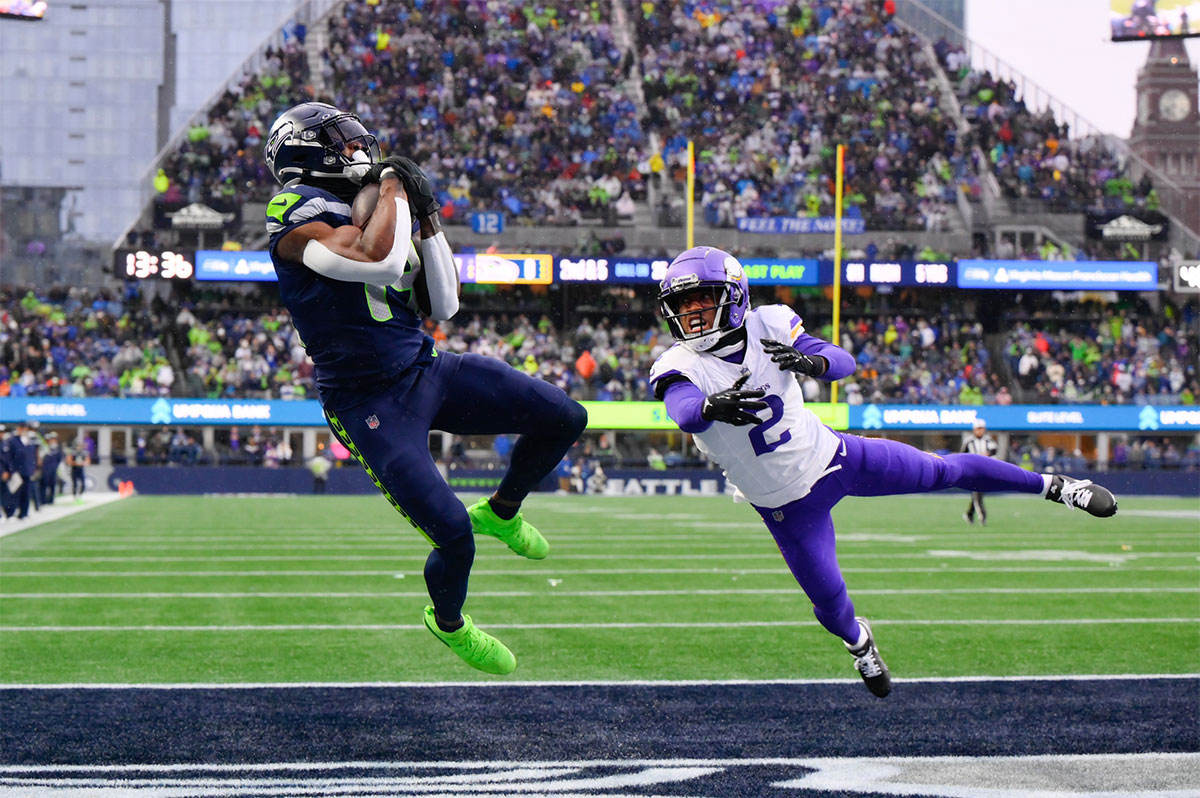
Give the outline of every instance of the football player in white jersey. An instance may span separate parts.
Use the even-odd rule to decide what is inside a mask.
[[[762,516],[789,568],[812,603],[819,623],[843,640],[870,692],[882,698],[890,692],[890,676],[866,619],[856,616],[837,562],[831,509],[844,495],[871,496],[927,492],[956,487],[971,491],[1031,492],[1098,517],[1113,516],[1118,506],[1110,491],[1087,480],[1032,473],[1011,464],[975,454],[933,455],[899,442],[864,438],[831,430],[805,407],[797,374],[831,381],[851,375],[857,364],[847,351],[805,333],[801,319],[785,305],[750,308],[747,279],[740,263],[728,253],[711,247],[694,247],[671,262],[660,285],[659,309],[676,343],[656,360],[651,371],[650,384],[681,431],[693,434],[698,448],[722,468],[737,497],[748,500]]]

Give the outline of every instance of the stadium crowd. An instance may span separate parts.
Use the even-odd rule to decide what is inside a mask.
[[[1113,439],[1112,448],[1104,465],[1108,470],[1133,471],[1183,468],[1190,470],[1200,469],[1200,441],[1194,436],[1116,435]],[[1034,437],[1013,436],[1007,455],[1008,461],[1028,469],[1044,473],[1077,473],[1099,465],[1094,457],[1090,458],[1080,449],[1068,450],[1050,446],[1039,446]]]
[[[1027,107],[1015,82],[1001,80],[988,71],[972,68],[967,52],[941,39],[933,45],[940,62],[956,88],[961,114],[969,130],[963,146],[980,148],[1007,198],[1039,201],[1047,208],[1059,211],[1077,211],[1102,207],[1118,211],[1135,205],[1157,211],[1159,199],[1148,176],[1134,185],[1115,152],[1098,135],[1071,139],[1068,123],[1059,123],[1049,109],[1037,113]]]
[[[633,219],[650,183],[669,189],[658,194],[660,206],[681,202],[689,137],[696,144],[697,194],[707,224],[732,227],[738,218],[763,216],[832,217],[836,142],[846,142],[844,211],[872,230],[947,230],[959,188],[971,199],[981,196],[980,170],[993,170],[1005,195],[1074,210],[1093,205],[1158,207],[1150,182],[1131,183],[1111,151],[1095,138],[1071,139],[1066,125],[1026,107],[1015,85],[973,68],[962,50],[939,40],[933,47],[895,23],[893,4],[879,0],[757,0],[749,3],[654,0],[638,3],[610,0],[529,2],[348,0],[330,19],[318,82],[326,88],[316,97],[301,35],[266,53],[261,70],[219,99],[166,162],[155,181],[164,210],[200,200],[222,211],[235,210],[246,200],[264,201],[275,186],[261,158],[261,140],[275,115],[293,103],[317,98],[353,111],[377,134],[385,151],[406,153],[423,164],[438,187],[444,221],[465,223],[472,210],[503,211],[519,224],[574,225],[593,219],[610,225]],[[943,69],[957,92],[963,127],[939,85]],[[632,42],[619,43],[616,19],[626,19]]]
[[[308,62],[300,39],[292,38],[280,47],[266,52],[260,72],[245,78],[237,91],[227,90],[208,111],[206,119],[193,121],[179,147],[161,166],[154,181],[158,202],[164,211],[199,202],[223,212],[237,211],[244,201],[267,201],[277,188],[263,157],[263,140],[275,118],[286,109],[311,97]]]
[[[678,3],[661,0],[643,3],[636,19],[647,108],[647,128],[662,137],[664,159],[685,167],[687,139],[696,141],[697,177],[708,223],[727,227],[743,216],[833,216],[835,142],[847,142],[845,203],[848,215],[864,219],[869,229],[941,229],[946,203],[954,201],[955,176],[963,174],[968,163],[956,143],[953,119],[941,106],[935,78],[936,65],[928,62],[919,39],[897,28],[882,2],[819,2],[795,4],[767,0],[751,3]]]
[[[846,310],[838,340],[858,361],[858,372],[841,383],[847,403],[963,404],[1056,403],[1194,403],[1200,391],[1196,304],[1165,304],[1157,314],[1142,308],[1043,305],[1032,312],[1016,309],[1005,322],[1005,335],[989,337],[970,306],[899,313],[853,300]],[[173,396],[315,399],[312,366],[286,312],[215,292],[172,306],[157,298],[147,301],[133,289],[120,296],[71,288],[42,294],[19,289],[0,292],[0,396]],[[427,330],[443,351],[470,352],[496,357],[558,386],[579,400],[652,400],[647,378],[650,365],[673,340],[646,312],[635,312],[623,323],[631,305],[575,315],[565,330],[540,311],[502,312],[490,299],[467,296],[465,308],[452,322],[427,322]],[[826,399],[829,386],[811,378],[803,384],[808,400]],[[831,340],[832,327],[815,313],[812,334]]]
[[[77,288],[56,291],[51,295],[40,296],[33,291],[0,287],[0,396],[56,396],[77,397],[150,396],[171,393],[178,375],[168,360],[163,334],[170,311],[161,301],[144,304],[138,299],[101,292],[94,295]]]
[[[1077,308],[1052,317],[1016,322],[1004,341],[1011,372],[1032,401],[1051,403],[1079,403],[1194,404],[1200,388],[1197,366],[1200,347],[1196,326],[1200,323],[1194,303],[1179,308],[1167,303],[1160,314],[1145,316],[1087,307]]]
[[[421,163],[441,189],[442,215],[448,221],[464,220],[469,209],[502,210],[527,223],[578,224],[586,215],[615,223],[618,216],[632,217],[635,199],[644,199],[647,156],[636,104],[625,92],[623,78],[630,64],[613,41],[611,4],[605,0],[577,3],[560,0],[498,4],[478,0],[410,4],[350,0],[331,24],[329,47],[325,55],[325,77],[335,105],[356,112],[379,139],[385,151],[406,153]]]

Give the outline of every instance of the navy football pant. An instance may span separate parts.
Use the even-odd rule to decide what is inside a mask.
[[[837,561],[832,507],[845,496],[877,496],[931,492],[953,487],[979,492],[996,491],[1042,493],[1042,476],[994,458],[972,454],[933,455],[896,441],[864,438],[835,431],[841,442],[825,474],[804,498],[777,508],[754,508],[760,513],[797,581],[814,605],[814,615],[827,630],[851,643],[857,642],[858,632],[854,609]]]
[[[465,508],[440,474],[429,450],[428,437],[431,428],[460,435],[518,433],[509,468],[498,488],[501,498],[518,503],[555,467],[586,426],[586,411],[557,387],[524,374],[498,360],[477,355],[439,352],[426,368],[412,372],[389,391],[345,410],[325,410],[327,420],[336,437],[362,462],[372,480],[391,504],[435,546],[425,565],[425,580],[438,616],[448,621],[458,618],[466,596],[468,578],[474,555],[473,531]]]

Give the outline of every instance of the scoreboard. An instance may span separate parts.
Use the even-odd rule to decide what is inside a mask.
[[[113,258],[114,275],[119,279],[136,280],[190,280],[194,273],[195,253],[164,249],[116,249]]]
[[[954,285],[955,271],[951,262],[897,261],[848,261],[843,264],[842,282],[851,285],[882,285],[925,286]]]

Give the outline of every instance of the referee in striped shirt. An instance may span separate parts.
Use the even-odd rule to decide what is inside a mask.
[[[998,447],[994,439],[988,435],[986,422],[981,418],[975,418],[972,436],[966,439],[961,448],[961,453],[969,453],[992,457],[996,454]],[[963,519],[969,524],[974,524],[977,512],[981,526],[986,524],[986,511],[984,505],[984,494],[980,492],[971,492],[971,503],[968,509],[963,515]]]

